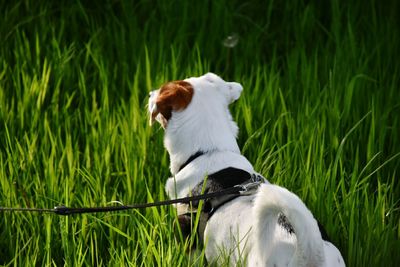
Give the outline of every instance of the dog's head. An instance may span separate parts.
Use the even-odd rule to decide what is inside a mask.
[[[203,108],[209,107],[210,102],[218,102],[225,109],[233,102],[239,98],[243,88],[239,83],[233,82],[226,82],[214,73],[208,73],[199,77],[194,77],[183,80],[169,82],[163,85],[160,89],[150,92],[149,105],[149,111],[151,116],[150,121],[151,125],[156,120],[166,129],[168,122],[171,118],[173,113],[179,112],[183,112],[186,107],[191,103],[196,90],[198,94],[200,90],[203,95],[207,95],[208,99],[204,99]]]
[[[175,154],[175,160],[181,163],[182,161],[193,153],[200,150],[206,152],[212,150],[220,150],[239,151],[236,141],[238,129],[236,124],[233,120],[228,108],[230,104],[239,98],[243,88],[239,83],[233,82],[227,82],[218,76],[212,73],[208,73],[203,76],[165,83],[161,88],[150,93],[149,104],[150,122],[158,121],[165,130],[164,143],[171,156],[171,162]]]

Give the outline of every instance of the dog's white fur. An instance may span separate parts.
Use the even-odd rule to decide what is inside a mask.
[[[330,243],[322,240],[317,223],[312,214],[298,197],[284,188],[266,183],[261,186],[256,194],[237,198],[227,203],[218,209],[209,220],[205,230],[206,256],[209,261],[220,261],[228,255],[232,266],[242,259],[246,266],[345,266],[340,252]],[[194,77],[183,80],[193,87],[193,96],[189,104],[182,110],[172,110],[172,115],[167,121],[162,115],[157,113],[157,100],[161,90],[152,91],[149,101],[149,112],[165,127],[164,144],[170,155],[170,169],[173,177],[169,178],[166,184],[166,191],[171,198],[187,196],[193,187],[202,181],[207,174],[211,174],[227,167],[235,167],[251,173],[255,172],[251,163],[242,155],[236,141],[238,128],[229,111],[228,105],[238,99],[243,89],[239,83],[225,81],[215,74],[209,73],[199,77]],[[279,214],[284,214],[294,229],[295,234],[291,234],[278,223]],[[192,155],[198,151],[202,151],[207,153],[197,158],[179,172],[179,167]]]

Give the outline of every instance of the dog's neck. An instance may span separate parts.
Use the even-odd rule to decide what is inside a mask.
[[[197,159],[198,157],[202,156],[207,153],[201,151],[197,151],[196,153],[190,156],[188,160],[181,165],[178,170],[178,172],[185,168],[188,165],[193,161]]]
[[[170,156],[170,170],[173,175],[177,173],[182,165],[193,155],[199,151],[210,153],[216,151],[228,151],[240,154],[240,150],[236,141],[236,136],[234,135],[236,124],[231,120],[209,120],[202,122],[201,120],[205,118],[204,116],[185,118],[185,114],[180,114],[176,113],[172,117],[168,124],[164,137],[164,144]],[[207,124],[207,128],[203,126]]]

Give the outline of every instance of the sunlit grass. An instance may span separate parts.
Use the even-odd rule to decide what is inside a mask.
[[[148,92],[166,81],[200,75],[208,71],[216,72],[224,78],[242,83],[245,89],[239,101],[231,107],[240,128],[239,141],[243,153],[270,181],[286,187],[300,196],[325,227],[349,266],[393,266],[399,261],[400,231],[398,170],[400,165],[400,97],[399,30],[392,25],[398,25],[397,2],[380,5],[372,1],[365,3],[331,1],[328,7],[318,2],[273,2],[256,4],[231,1],[211,1],[207,3],[180,1],[162,1],[156,4],[146,1],[106,1],[99,5],[67,1],[21,1],[0,4],[0,184],[0,206],[17,207],[91,206],[108,205],[112,200],[127,204],[165,199],[164,184],[169,175],[168,158],[162,143],[162,130],[158,127],[149,128],[146,107]],[[171,207],[125,212],[58,217],[46,214],[0,213],[0,265],[11,266],[39,265],[98,266],[205,266],[204,251],[187,252],[196,239],[184,240],[175,233],[176,217]],[[223,46],[224,38],[237,34],[239,42],[233,47]]]

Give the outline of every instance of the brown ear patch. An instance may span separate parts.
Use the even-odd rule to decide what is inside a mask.
[[[175,81],[167,83],[160,88],[159,94],[156,100],[156,109],[151,118],[155,118],[159,113],[168,121],[172,115],[172,111],[177,111],[186,108],[189,104],[193,96],[194,91],[191,84],[182,80],[178,80],[180,81]]]

